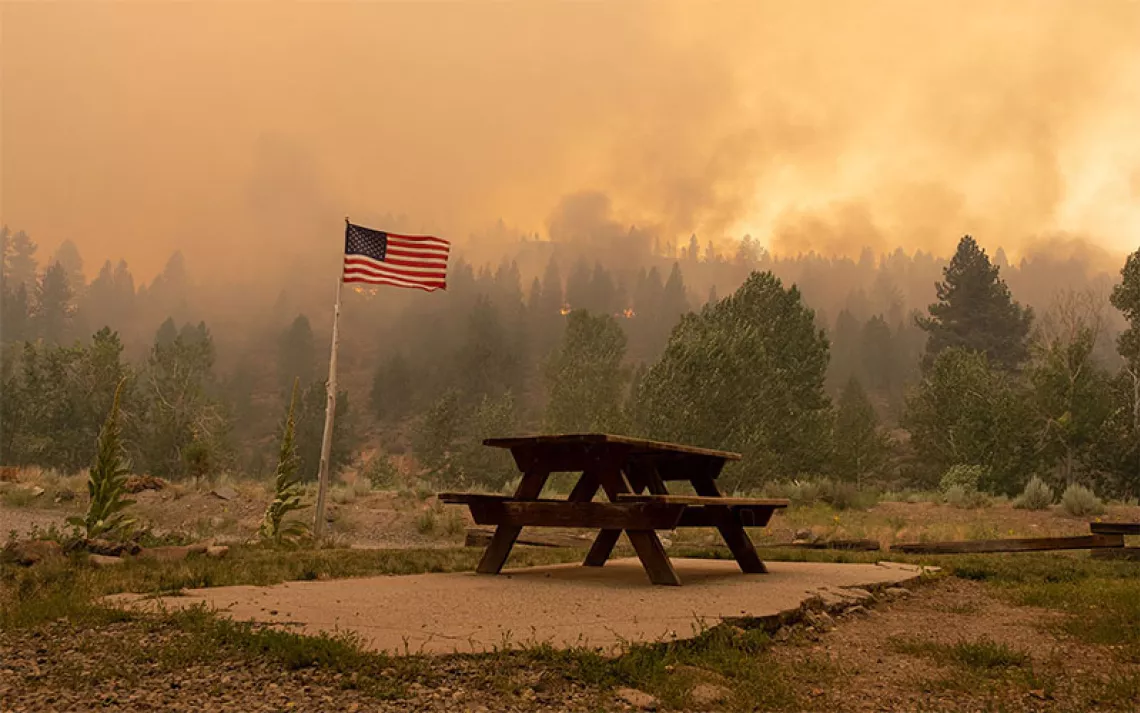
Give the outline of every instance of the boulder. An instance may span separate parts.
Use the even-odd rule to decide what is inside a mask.
[[[26,540],[22,541],[13,541],[6,544],[3,550],[3,558],[23,566],[31,566],[46,560],[63,557],[63,550],[59,543],[49,540]]]
[[[658,701],[654,696],[639,690],[631,688],[620,688],[615,691],[615,695],[618,700],[636,709],[651,711],[655,711],[658,706]]]
[[[810,542],[814,540],[814,535],[810,529],[801,529],[794,532],[793,541],[797,543]]]

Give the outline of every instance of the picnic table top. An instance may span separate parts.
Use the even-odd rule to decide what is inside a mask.
[[[679,454],[714,458],[733,461],[741,459],[741,454],[737,453],[693,446],[603,433],[579,433],[575,434],[540,435],[497,438],[490,438],[483,441],[486,446],[512,449],[521,446],[591,446],[605,444],[627,447],[631,454]]]

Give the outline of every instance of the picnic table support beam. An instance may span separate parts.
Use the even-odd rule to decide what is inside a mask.
[[[504,566],[515,543],[522,531],[522,526],[506,525],[499,525],[476,570],[479,574],[498,574]],[[549,476],[549,470],[527,470],[523,475],[515,493],[515,498],[522,500],[534,500],[538,498]]]
[[[738,517],[726,509],[723,516],[717,524],[717,529],[743,572],[751,574],[767,574],[768,570],[759,556]],[[704,473],[694,475],[691,480],[694,489],[699,496],[718,497],[722,495],[713,476]]]
[[[652,584],[679,586],[681,582],[655,531],[651,530],[626,530],[627,535]],[[632,492],[628,482],[619,465],[610,461],[600,468],[598,474],[601,486],[611,501],[616,501],[618,495]],[[614,530],[603,530],[599,534],[587,558],[588,563],[596,555],[603,565],[616,543],[617,536],[609,533],[621,533]],[[605,558],[601,557],[604,549]]]

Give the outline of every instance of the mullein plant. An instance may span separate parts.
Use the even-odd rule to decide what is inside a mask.
[[[275,479],[274,499],[267,508],[259,533],[262,539],[273,544],[294,544],[310,530],[305,523],[295,520],[285,521],[288,513],[307,508],[301,502],[304,490],[297,474],[298,466],[295,439],[295,409],[299,380],[295,379],[282,437]]]
[[[67,519],[68,523],[84,530],[87,539],[106,537],[120,539],[129,534],[136,521],[123,511],[135,502],[125,497],[125,486],[130,470],[130,464],[125,454],[120,423],[120,404],[125,378],[117,386],[111,408],[97,440],[97,452],[95,461],[89,471],[88,486],[90,501],[85,517],[74,516]]]

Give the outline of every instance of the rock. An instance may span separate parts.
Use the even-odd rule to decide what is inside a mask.
[[[828,613],[823,611],[817,612],[809,612],[805,616],[805,621],[810,625],[823,632],[831,630],[835,627],[835,621]]]
[[[39,497],[43,495],[45,491],[45,489],[39,486],[33,486],[30,490],[33,497]]]
[[[787,642],[791,637],[792,632],[790,627],[785,626],[777,630],[772,639],[777,642]]]
[[[227,546],[210,546],[205,549],[205,554],[209,557],[220,559],[227,556],[230,548]]]
[[[844,588],[843,592],[861,602],[873,602],[875,598],[872,593],[865,589],[851,587],[849,588]]]
[[[637,709],[642,710],[655,711],[658,705],[658,701],[654,696],[633,688],[620,688],[615,691],[615,695],[617,699]]]
[[[221,486],[212,490],[211,494],[223,500],[229,501],[234,499],[237,497],[237,493],[232,487],[226,486]]]
[[[910,596],[910,591],[901,587],[890,587],[883,590],[882,594],[887,600],[903,599]]]
[[[702,683],[694,687],[689,694],[689,698],[693,705],[699,709],[707,709],[712,706],[727,701],[731,695],[731,691],[723,686],[706,683]]]
[[[868,616],[869,612],[864,606],[860,605],[856,605],[848,609],[846,613],[850,615],[864,616]]]
[[[84,548],[89,552],[98,555],[113,557],[119,557],[125,554],[132,555],[138,554],[141,548],[136,542],[113,542],[101,539],[93,539],[85,541]]]
[[[98,568],[121,565],[125,562],[121,557],[96,554],[91,554],[88,559],[89,563]]]
[[[794,542],[809,542],[814,540],[814,535],[810,529],[801,529],[796,531],[793,538]]]
[[[46,560],[63,557],[62,547],[56,542],[49,540],[26,540],[24,541],[13,541],[6,544],[3,550],[3,558],[23,566],[30,566]]]

